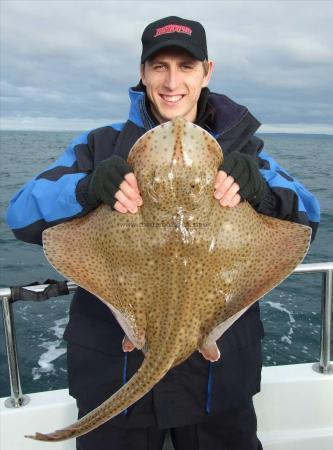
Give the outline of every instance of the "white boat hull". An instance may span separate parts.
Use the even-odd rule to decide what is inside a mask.
[[[285,366],[265,367],[262,374],[262,392],[255,397],[255,403],[258,419],[258,434],[263,444],[264,450],[333,450],[333,376],[316,373],[312,368],[312,364],[298,364]],[[44,449],[46,445],[55,450],[75,450],[75,441],[71,440],[57,443],[47,444],[23,438],[25,434],[32,434],[36,431],[49,432],[67,425],[76,420],[77,411],[74,399],[69,396],[67,390],[57,390],[31,394],[29,404],[21,408],[11,409],[5,407],[4,403],[5,399],[0,399],[0,424],[1,428],[0,441],[0,450],[33,450]]]
[[[285,366],[267,367],[263,368],[262,385],[262,390],[254,399],[258,420],[258,434],[263,444],[264,450],[333,450],[333,376],[321,374],[314,371],[311,364],[298,364]]]

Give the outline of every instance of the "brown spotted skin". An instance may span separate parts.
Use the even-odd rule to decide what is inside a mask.
[[[147,132],[132,148],[128,160],[133,165],[143,199],[143,205],[137,214],[121,214],[103,205],[87,216],[51,228],[42,233],[45,253],[51,264],[62,274],[94,294],[110,307],[130,340],[146,354],[143,365],[128,383],[95,410],[77,422],[62,430],[47,434],[35,434],[34,439],[56,441],[72,438],[86,433],[118,414],[147,393],[165,374],[170,368],[183,361],[197,350],[217,360],[219,356],[214,343],[232,323],[247,308],[289,275],[305,255],[309,245],[311,231],[308,227],[259,215],[245,201],[233,208],[222,208],[213,196],[215,175],[222,160],[221,147],[207,132],[180,117]]]

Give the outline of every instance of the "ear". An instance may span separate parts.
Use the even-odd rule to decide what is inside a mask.
[[[145,64],[140,64],[140,74],[141,80],[144,86],[145,85],[146,87],[145,72]]]
[[[207,87],[209,83],[210,79],[213,69],[214,64],[213,61],[209,61],[208,64],[208,72],[204,77],[202,87]]]

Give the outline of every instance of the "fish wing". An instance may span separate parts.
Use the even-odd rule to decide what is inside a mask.
[[[200,283],[205,296],[200,303],[202,317],[206,317],[206,321],[203,325],[202,347],[206,348],[216,341],[249,307],[289,276],[306,255],[310,244],[311,236],[311,228],[303,225],[258,214],[247,202],[243,202],[234,208],[222,208],[217,204],[211,215],[210,231],[211,239],[210,248],[206,256],[206,271]],[[207,314],[207,308],[211,310],[211,315]]]
[[[142,348],[145,342],[146,316],[153,289],[147,281],[154,270],[153,260],[150,256],[149,247],[147,243],[147,234],[143,226],[140,214],[133,214],[124,215],[112,210],[108,205],[102,205],[89,215],[56,226],[43,231],[43,244],[45,255],[53,267],[64,276],[95,295],[109,307],[127,335],[137,348]],[[145,266],[145,258],[147,265],[144,271],[138,270]],[[146,253],[141,253],[144,248]]]

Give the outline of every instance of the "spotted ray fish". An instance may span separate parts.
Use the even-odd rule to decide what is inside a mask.
[[[213,196],[215,178],[223,157],[220,145],[207,131],[181,118],[176,118],[149,131],[138,140],[130,151],[128,162],[133,166],[143,200],[143,205],[136,214],[121,214],[102,204],[92,213],[48,229],[43,234],[43,244],[46,257],[59,272],[96,296],[110,308],[130,341],[145,354],[141,367],[127,383],[102,404],[84,417],[63,429],[48,434],[36,433],[32,438],[45,441],[58,441],[80,436],[94,429],[120,413],[142,397],[173,367],[181,363],[197,350],[212,362],[220,357],[216,341],[251,305],[287,277],[302,260],[308,250],[311,232],[309,227],[260,215],[245,200],[234,208],[222,207]]]

